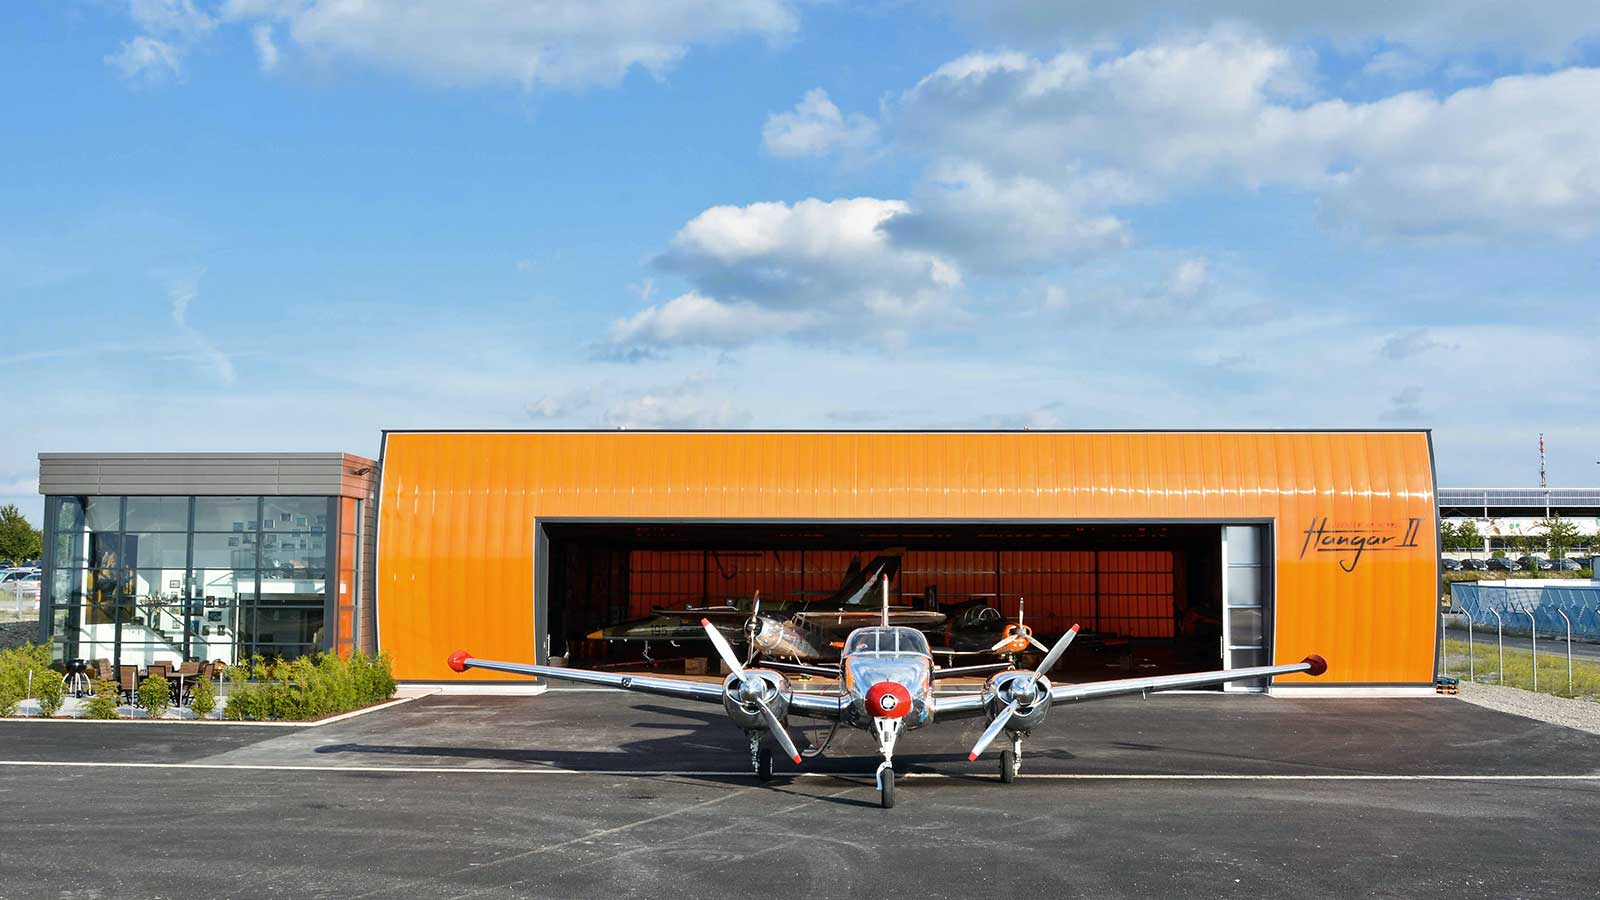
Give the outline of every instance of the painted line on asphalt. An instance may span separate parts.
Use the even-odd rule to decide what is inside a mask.
[[[274,771],[301,772],[472,775],[545,775],[631,777],[743,777],[752,774],[746,770],[585,770],[556,768],[463,767],[459,766],[329,766],[269,764],[184,763],[23,760],[0,760],[0,767]],[[1290,774],[1149,773],[1040,773],[1021,776],[1030,780],[1239,781],[1445,781],[1600,782],[1600,773],[1580,774]],[[779,774],[787,778],[874,778],[874,772],[792,772]],[[896,775],[900,778],[965,778],[969,775],[914,771]]]

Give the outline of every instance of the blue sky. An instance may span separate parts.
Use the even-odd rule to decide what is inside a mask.
[[[0,438],[0,497],[38,518],[36,453],[63,450],[344,450],[375,455],[382,427],[1433,427],[1444,484],[1534,484],[1538,432],[1547,434],[1552,485],[1600,483],[1600,389],[1591,360],[1600,324],[1600,9],[1569,0],[1314,4],[1259,0],[1087,2],[828,3],[793,0],[338,2],[331,0],[88,0],[10,4],[0,18],[0,289],[16,408]]]

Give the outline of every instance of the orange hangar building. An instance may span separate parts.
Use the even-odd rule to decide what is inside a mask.
[[[444,661],[458,647],[482,657],[619,669],[702,672],[711,648],[691,637],[702,609],[741,619],[759,590],[763,615],[782,617],[877,603],[886,576],[892,605],[944,615],[928,632],[934,646],[976,646],[1003,623],[1022,619],[1046,640],[1077,623],[1083,633],[1056,677],[1073,681],[1292,662],[1319,653],[1330,665],[1321,679],[1295,675],[1234,689],[1327,693],[1331,688],[1431,691],[1439,633],[1437,515],[1431,436],[1425,431],[875,432],[389,431],[376,462],[343,454],[41,454],[49,570],[41,629],[65,658],[183,656],[364,647],[389,653],[402,680],[456,680]],[[177,608],[161,639],[148,632],[164,607]],[[295,599],[298,615],[285,616],[276,597]],[[166,533],[145,530],[152,514],[168,524]],[[103,563],[131,576],[106,577]]]

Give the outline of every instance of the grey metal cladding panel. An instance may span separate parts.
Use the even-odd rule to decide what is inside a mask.
[[[114,453],[39,453],[40,462],[67,461],[108,462],[145,461],[163,462],[170,461],[224,461],[231,460],[276,462],[291,461],[340,461],[346,454],[335,452],[301,453],[249,452],[230,453],[226,452],[213,453],[201,452],[139,453],[118,452]]]
[[[349,496],[347,461],[350,455],[341,453],[140,454],[118,453],[114,454],[40,454],[40,492],[47,494],[161,495],[173,494],[228,495],[233,494]]]
[[[134,478],[175,474],[190,476],[256,477],[269,478],[279,476],[282,467],[271,464],[256,464],[230,465],[207,462],[189,464],[136,465],[130,464],[104,464],[99,470],[102,477],[129,477]]]
[[[100,464],[71,461],[69,462],[50,462],[41,464],[41,473],[56,474],[91,475],[97,475],[101,469]]]

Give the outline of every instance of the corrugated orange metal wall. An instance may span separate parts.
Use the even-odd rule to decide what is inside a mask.
[[[1276,524],[1275,659],[1288,662],[1319,652],[1331,663],[1321,683],[1424,683],[1432,680],[1437,608],[1435,504],[1430,447],[1424,432],[1100,433],[525,432],[387,434],[380,497],[378,562],[380,639],[402,679],[445,678],[445,655],[463,645],[484,658],[531,659],[534,653],[533,589],[536,518],[862,520],[1232,521],[1271,520]]]

